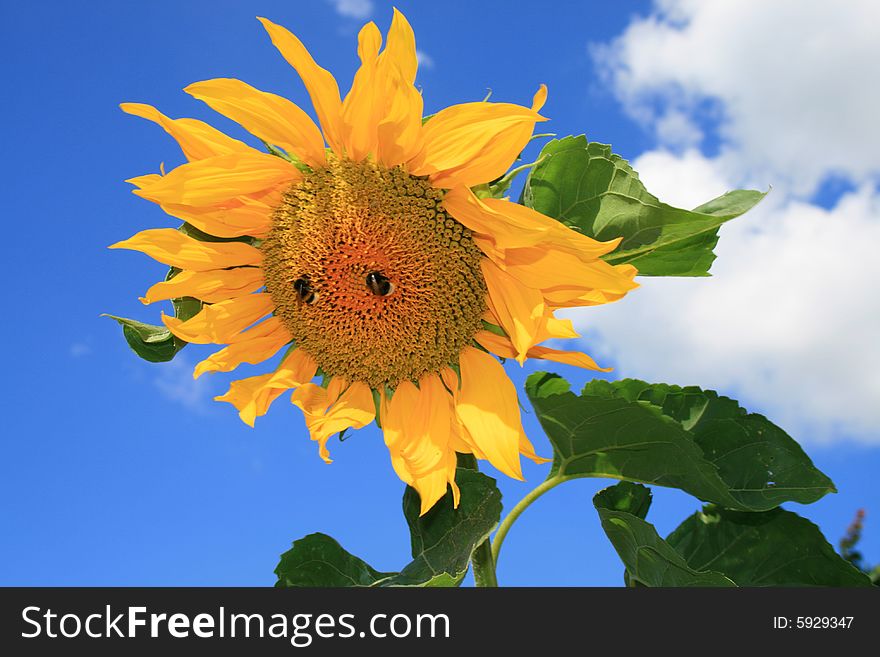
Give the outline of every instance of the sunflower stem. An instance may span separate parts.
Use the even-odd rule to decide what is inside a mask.
[[[501,521],[491,546],[491,556],[493,567],[496,566],[501,547],[509,531],[513,524],[526,509],[541,496],[558,485],[569,479],[569,477],[554,477],[544,481],[520,500]]]
[[[490,539],[486,538],[474,551],[471,558],[474,575],[475,585],[478,587],[498,587],[498,584],[495,571],[495,564],[493,560]]]

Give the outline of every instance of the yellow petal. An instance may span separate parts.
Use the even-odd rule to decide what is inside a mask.
[[[527,353],[527,358],[545,359],[591,370],[609,372],[612,368],[602,368],[590,357],[584,353],[573,351],[563,351],[537,345],[530,348]],[[486,331],[478,331],[473,338],[482,346],[497,356],[504,358],[516,358],[517,352],[509,338]]]
[[[377,159],[387,167],[393,167],[409,161],[421,150],[423,144],[422,131],[423,97],[412,84],[405,81],[400,72],[393,70],[386,79],[385,88],[385,96],[388,102],[384,115],[377,126]]]
[[[414,162],[411,171],[415,175],[429,175],[435,186],[449,188],[460,185],[468,187],[491,181],[506,172],[530,138],[535,123],[545,119],[529,108],[507,103],[476,102],[451,106],[436,113],[424,126],[423,133],[425,141],[424,150],[419,162]]]
[[[230,402],[238,409],[240,418],[253,428],[255,418],[264,415],[273,401],[285,391],[304,384],[314,377],[317,367],[313,359],[301,349],[296,349],[287,356],[275,372],[232,382],[229,391],[214,400]]]
[[[273,310],[274,304],[269,293],[257,293],[242,297],[204,306],[200,312],[188,320],[184,321],[162,314],[162,321],[174,335],[188,342],[200,344],[216,343],[221,344],[228,344],[239,340],[243,331]]]
[[[516,349],[516,360],[522,365],[530,348],[539,342],[539,331],[545,323],[544,317],[546,310],[542,293],[538,290],[524,285],[486,259],[482,259],[481,266],[488,293],[488,303]]]
[[[296,105],[287,99],[271,93],[261,91],[237,79],[219,78],[191,84],[183,90],[205,102],[212,108],[241,125],[252,134],[264,141],[282,148],[314,167],[323,165],[326,161],[323,138],[320,131],[309,116]]]
[[[248,152],[252,150],[247,144],[228,136],[204,122],[192,118],[171,119],[150,105],[137,103],[121,103],[120,108],[126,113],[144,118],[158,124],[178,142],[186,158],[191,161],[238,152]]]
[[[614,368],[604,368],[600,366],[589,356],[583,352],[557,350],[539,345],[532,348],[528,355],[529,358],[544,359],[562,363],[590,370],[609,372]]]
[[[341,116],[342,108],[338,86],[331,73],[317,65],[300,40],[286,29],[264,18],[258,18],[270,36],[273,43],[282,55],[301,77],[311,99],[327,142],[337,155],[343,155],[341,132]]]
[[[241,333],[236,342],[213,354],[196,365],[193,378],[197,378],[206,372],[227,372],[233,370],[243,363],[256,364],[267,360],[276,354],[283,346],[291,341],[291,336],[278,317],[273,316],[252,328]]]
[[[486,204],[485,200],[478,199],[467,187],[460,186],[450,190],[444,195],[443,204],[446,210],[458,221],[478,235],[487,237],[497,249],[503,250],[513,248],[534,246],[549,238],[551,228],[545,224],[523,218],[516,214],[502,214]]]
[[[454,484],[454,467],[450,468],[450,462],[455,460],[455,452],[450,445],[451,434],[457,421],[455,417],[452,397],[436,374],[430,374],[420,379],[419,388],[407,380],[399,384],[387,406],[383,419],[383,430],[394,468],[402,480],[418,490],[421,505],[420,514],[426,513],[440,499],[445,495],[449,483]]]
[[[160,204],[179,204],[193,206],[210,206],[228,202],[239,197],[266,191],[300,179],[302,174],[289,162],[277,156],[252,151],[248,153],[239,153],[208,158],[181,165],[151,184],[133,192],[137,195]]]
[[[110,249],[121,248],[143,252],[161,263],[187,270],[200,271],[261,264],[262,253],[252,246],[239,242],[204,242],[190,237],[175,229],[165,229],[151,229],[140,232],[128,239],[111,245]]]
[[[394,8],[392,22],[388,32],[386,46],[379,58],[379,68],[395,68],[400,71],[402,80],[411,86],[415,80],[418,64],[414,33],[409,23],[405,17],[398,9]]]
[[[579,299],[589,300],[591,291],[602,292],[602,298],[596,298],[593,303],[603,303],[605,293],[618,298],[638,286],[631,278],[632,269],[622,270],[601,260],[587,261],[567,251],[561,251],[545,246],[509,250],[505,252],[502,268],[524,286],[540,289],[548,302],[556,306],[581,305],[573,302]]]
[[[449,367],[444,367],[440,373],[441,379],[447,389],[453,394],[457,394],[459,387],[459,380],[455,371]]]
[[[422,129],[423,100],[420,92],[414,85],[418,65],[413,31],[403,14],[395,9],[385,48],[378,58],[376,69],[376,79],[380,105],[377,130],[377,160],[389,167],[400,165],[414,158],[422,150]]]
[[[250,294],[264,285],[262,270],[257,267],[237,267],[239,268],[202,271],[182,271],[169,280],[158,283],[149,288],[141,300],[145,305],[159,301],[189,296],[208,303],[213,303]]]
[[[541,84],[533,97],[533,102],[531,108],[534,112],[538,112],[542,109],[546,102],[548,93],[548,89],[545,84]]]
[[[369,386],[362,382],[355,382],[337,397],[338,391],[322,388],[313,384],[308,384],[297,389],[292,396],[291,401],[303,410],[311,438],[319,443],[319,454],[327,463],[331,462],[326,444],[333,435],[350,428],[359,429],[372,422],[375,416],[375,405]]]
[[[273,208],[265,202],[248,197],[243,197],[230,203],[225,207],[195,207],[177,204],[161,204],[162,208],[165,212],[186,222],[210,235],[225,238],[248,236],[263,238],[267,236],[271,228]]]
[[[461,387],[457,398],[456,413],[475,444],[494,466],[509,476],[522,480],[522,473],[519,459],[520,443],[526,439],[521,422],[516,390],[499,362],[492,356],[473,347],[467,347],[460,353]]]
[[[524,247],[545,244],[557,250],[566,252],[576,256],[585,261],[592,261],[614,250],[619,244],[622,238],[617,238],[604,242],[596,240],[574,230],[554,219],[523,205],[506,200],[489,198],[481,201],[484,208],[498,217],[502,217],[511,225],[518,227],[540,227],[546,231],[545,235],[533,244],[524,243],[505,245],[497,243],[500,248]],[[498,228],[494,224],[491,228]]]
[[[382,39],[380,32],[374,23],[369,22],[361,30],[358,36],[358,52],[361,64],[354,77],[351,89],[342,104],[342,118],[344,126],[344,144],[348,157],[356,161],[362,160],[370,153],[376,151],[377,141],[377,125],[382,107],[381,98],[382,89],[378,88],[376,76],[376,66],[378,54]]]
[[[575,331],[571,319],[560,319],[555,317],[551,314],[546,315],[544,324],[539,332],[539,342],[553,338],[576,338],[581,336]]]

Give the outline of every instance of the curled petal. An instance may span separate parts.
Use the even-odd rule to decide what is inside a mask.
[[[544,318],[546,309],[541,291],[523,285],[487,259],[483,259],[481,265],[488,292],[488,304],[508,335],[517,352],[515,358],[522,365],[529,349],[540,341],[539,331],[546,322]]]
[[[288,331],[277,317],[271,317],[263,322],[243,332],[235,342],[213,354],[196,365],[193,378],[197,378],[206,372],[226,372],[234,370],[243,363],[256,364],[267,360],[273,356],[292,339]]]
[[[326,444],[331,436],[349,428],[359,429],[372,422],[375,417],[375,407],[373,397],[369,387],[364,382],[356,382],[340,393],[338,387],[334,388],[332,384],[326,389],[314,384],[307,384],[296,389],[290,400],[303,411],[312,440],[317,441],[319,445],[319,453],[324,462],[331,462]],[[337,376],[333,381],[342,382]]]
[[[519,458],[520,445],[530,445],[523,431],[516,391],[501,365],[493,356],[472,347],[467,347],[460,353],[461,385],[456,402],[456,413],[474,444],[494,466],[509,476],[523,480]]]
[[[228,392],[215,398],[216,401],[224,401],[233,404],[239,412],[240,419],[250,426],[254,426],[255,418],[264,415],[273,401],[285,391],[304,384],[314,377],[317,367],[313,359],[301,349],[295,349],[284,359],[275,372],[236,381],[232,383]]]
[[[177,229],[167,229],[152,229],[143,231],[126,240],[110,245],[110,249],[121,248],[143,252],[161,263],[187,270],[200,271],[261,264],[262,253],[250,245],[239,242],[204,242],[188,236]]]
[[[158,283],[149,288],[141,300],[145,305],[159,301],[189,296],[208,303],[218,302],[252,293],[264,285],[262,269],[256,267],[236,267],[238,268],[203,271],[182,271],[169,280]]]
[[[527,358],[544,359],[571,365],[585,369],[605,372],[609,372],[612,368],[602,368],[590,357],[584,353],[573,351],[563,351],[537,345],[530,348],[527,353]],[[486,331],[480,331],[473,337],[479,344],[497,356],[504,358],[516,358],[518,353],[509,338]]]
[[[259,293],[204,306],[201,311],[187,321],[162,314],[162,321],[174,335],[188,342],[200,344],[216,343],[221,344],[228,344],[239,340],[243,331],[273,310],[274,304],[269,293]]]
[[[428,374],[421,379],[418,387],[408,381],[401,382],[388,402],[383,418],[383,430],[394,468],[403,481],[414,487],[419,492],[421,505],[420,514],[426,513],[446,492],[448,483],[453,486],[454,498],[458,498],[457,487],[454,482],[455,466],[455,451],[451,445],[452,433],[457,424],[452,397],[437,374]]]

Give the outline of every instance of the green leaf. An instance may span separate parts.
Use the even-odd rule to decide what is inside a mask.
[[[734,507],[746,510],[767,510],[787,501],[809,504],[836,490],[832,481],[815,466],[797,442],[779,427],[760,414],[749,413],[734,400],[694,386],[682,387],[665,384],[649,384],[634,378],[617,382],[592,382],[585,385],[584,394],[608,394],[622,397],[630,401],[643,401],[661,409],[662,413],[680,423],[703,452],[704,457],[716,467],[719,475],[739,504]]]
[[[175,336],[164,326],[150,324],[127,318],[105,314],[101,315],[115,319],[123,328],[123,334],[128,344],[139,357],[151,362],[169,362],[188,343]],[[171,298],[175,317],[184,321],[190,319],[201,311],[204,302],[192,297]],[[250,237],[234,238],[220,238],[206,233],[187,223],[183,223],[178,230],[188,236],[201,241],[214,242],[242,241],[251,242]],[[170,267],[164,280],[170,280],[180,273],[181,269]]]
[[[871,580],[846,560],[839,556],[814,524],[792,512],[780,509],[759,513],[744,513],[710,506],[687,519],[667,538],[667,542],[684,558],[690,567],[699,570],[711,568],[724,574],[738,585],[751,587],[762,586],[871,586]]]
[[[610,146],[589,141],[582,135],[550,141],[541,152],[542,161],[530,173],[523,191],[521,202],[589,236],[603,241],[623,237],[620,247],[604,258],[611,264],[631,263],[644,276],[706,276],[715,258],[713,250],[718,238],[718,229],[723,223],[744,213],[760,201],[766,193],[750,190],[736,190],[710,201],[692,211],[676,208],[663,203],[647,191],[628,162],[612,152]]]
[[[403,501],[404,513],[410,528],[413,560],[398,573],[381,573],[346,551],[334,539],[322,534],[313,534],[294,542],[292,549],[284,553],[275,571],[279,578],[276,587],[312,586],[396,586],[441,587],[457,586],[465,576],[471,556],[476,546],[486,539],[499,521],[501,510],[501,496],[493,479],[476,471],[459,468],[455,476],[461,492],[459,508],[454,509],[451,491],[423,516],[419,517],[420,505],[418,495],[411,487],[406,489]]]
[[[159,326],[148,324],[136,320],[105,314],[101,315],[113,319],[121,325],[125,339],[134,352],[140,357],[151,362],[166,362],[172,360],[176,353],[187,344],[173,336],[165,326]]]
[[[283,554],[275,572],[278,577],[275,587],[348,587],[369,586],[392,574],[378,572],[360,559],[345,551],[337,541],[323,533],[314,533],[294,542],[292,548]]]
[[[453,586],[459,584],[466,574],[471,555],[476,547],[486,539],[498,523],[502,509],[501,496],[494,479],[473,470],[459,468],[456,472],[456,480],[461,492],[459,508],[453,510],[450,492],[423,516],[419,517],[420,503],[418,494],[411,487],[406,490],[403,503],[404,513],[410,527],[413,559],[397,576],[383,584],[390,585],[427,586]]]
[[[746,413],[732,401],[708,391],[627,380],[617,382],[595,381],[587,385],[580,397],[570,392],[566,380],[553,374],[535,373],[527,379],[526,390],[554,450],[554,461],[548,478],[606,477],[679,488],[703,500],[743,511],[766,511],[784,501],[813,502],[834,489],[829,479],[823,475],[790,437],[763,417]]]
[[[643,485],[624,481],[604,489],[597,496],[601,501],[603,508],[614,511],[626,512],[644,520],[650,508],[652,501],[652,493],[650,489]]]
[[[598,492],[592,500],[599,515],[603,529],[626,567],[628,584],[655,587],[673,587],[696,586],[727,587],[736,585],[721,573],[710,570],[697,570],[689,566],[685,560],[658,535],[655,528],[637,514],[647,511],[647,506],[650,502],[650,491],[641,485],[624,482]]]

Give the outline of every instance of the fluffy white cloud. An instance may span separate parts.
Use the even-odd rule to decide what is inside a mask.
[[[877,302],[876,281],[880,279],[880,260],[875,253],[880,240],[880,195],[867,186],[841,198],[830,211],[801,201],[771,197],[750,213],[723,227],[711,279],[641,278],[642,287],[619,303],[575,312],[576,322],[588,339],[587,349],[618,364],[617,375],[686,384],[696,384],[737,396],[749,409],[762,411],[800,439],[823,441],[841,437],[880,443],[880,306]],[[649,189],[676,204],[691,207],[729,188],[714,162],[691,151],[682,157],[653,151],[633,162]]]
[[[616,361],[619,375],[711,387],[739,398],[748,408],[763,412],[803,440],[853,439],[880,444],[880,309],[875,288],[880,272],[876,250],[880,240],[880,133],[874,125],[880,113],[880,86],[871,83],[880,55],[880,26],[874,1],[852,0],[834,4],[800,0],[713,0],[657,0],[652,16],[634,19],[620,37],[593,50],[627,112],[655,132],[659,146],[632,162],[650,191],[671,204],[690,208],[727,190],[743,185],[775,189],[757,209],[723,227],[711,279],[639,279],[643,286],[620,303],[586,310],[576,315],[594,353]],[[808,202],[819,184],[832,175],[846,179],[856,188],[825,208]],[[716,137],[719,148],[712,158],[698,150],[706,136]]]
[[[203,376],[197,380],[193,378],[193,363],[182,354],[178,354],[172,361],[160,364],[158,375],[153,381],[157,389],[166,399],[180,404],[192,412],[203,414],[207,412],[214,391],[209,376]]]
[[[653,129],[662,144],[692,146],[700,136],[692,117],[712,115],[722,141],[722,157],[742,181],[763,187],[771,181],[801,194],[810,194],[827,174],[847,176],[860,183],[877,177],[880,130],[875,129],[880,111],[880,85],[876,84],[880,47],[880,17],[876,0],[849,0],[833,3],[804,0],[711,0],[661,0],[650,16],[634,20],[620,37],[593,50],[615,91],[631,115]]]
[[[433,69],[435,65],[434,59],[430,55],[423,51],[417,49],[416,54],[419,67],[423,69]]]
[[[359,19],[364,19],[370,16],[373,11],[373,4],[371,0],[328,0],[334,7],[338,14],[346,18]]]

